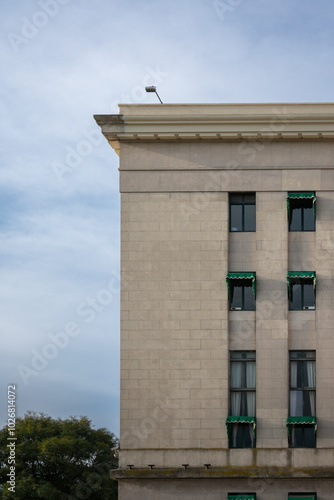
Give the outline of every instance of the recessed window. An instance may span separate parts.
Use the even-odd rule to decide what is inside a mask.
[[[256,273],[247,272],[249,273],[228,273],[226,277],[227,284],[228,288],[229,304],[231,311],[235,311],[248,310],[248,311],[255,310],[256,288]]]
[[[228,500],[256,500],[256,493],[247,493],[249,494],[241,493],[229,493],[227,499]]]
[[[289,231],[315,231],[316,202],[316,197],[314,192],[289,192],[287,196],[287,204],[289,224]]]
[[[287,421],[287,425],[289,433],[289,443],[290,447],[307,448],[315,447],[316,441],[316,399],[315,351],[290,351],[290,388],[289,417]]]
[[[316,500],[317,498],[317,494],[315,493],[289,493],[288,496],[288,500]]]
[[[229,438],[229,444],[231,448],[251,448],[255,447],[255,438],[256,420],[255,416],[256,410],[255,406],[256,402],[256,381],[255,358],[255,351],[232,351],[230,355],[230,415],[226,421]]]
[[[315,310],[316,281],[316,272],[290,272],[287,276],[288,288],[289,306],[289,310]]]
[[[255,197],[255,193],[240,193],[236,194],[230,194],[229,198],[230,212],[230,232],[254,232],[256,229]]]

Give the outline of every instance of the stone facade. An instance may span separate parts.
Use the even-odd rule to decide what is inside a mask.
[[[331,500],[334,483],[334,336],[332,332],[334,321],[334,104],[310,104],[258,105],[120,105],[120,115],[95,116],[107,139],[120,156],[121,224],[121,425],[119,469],[112,474],[119,482],[120,500],[193,499],[223,500],[232,492],[256,493],[256,500],[284,500],[291,493],[317,493],[317,500]],[[229,413],[229,351],[256,350],[256,402],[257,436],[255,449],[229,449],[225,420]],[[289,350],[316,350],[316,414],[318,427],[316,449],[289,448],[286,421],[289,414]],[[287,191],[316,191],[316,228],[315,232],[289,232],[286,203]],[[289,311],[286,276],[288,271],[317,271],[316,310]],[[256,271],[256,311],[230,311],[225,277],[227,272]],[[256,232],[229,233],[229,193],[256,192]]]

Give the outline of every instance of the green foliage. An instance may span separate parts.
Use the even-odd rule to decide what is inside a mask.
[[[119,443],[114,435],[106,429],[92,429],[90,420],[85,417],[71,417],[65,420],[55,419],[45,415],[28,412],[24,418],[16,418],[15,440],[15,475],[16,479],[15,494],[8,490],[9,485],[8,478],[9,466],[8,462],[9,450],[7,446],[9,433],[6,425],[0,432],[0,499],[6,500],[16,498],[22,500],[112,500],[117,499],[117,483],[109,478],[109,470],[118,466],[117,461],[112,450]]]

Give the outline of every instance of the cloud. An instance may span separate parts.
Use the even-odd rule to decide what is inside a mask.
[[[3,71],[0,98],[2,148],[0,152],[0,259],[1,273],[0,290],[2,345],[2,361],[0,368],[2,384],[17,382],[19,386],[18,405],[19,412],[36,409],[53,415],[86,414],[97,424],[118,430],[119,362],[119,294],[114,290],[108,296],[108,285],[119,271],[119,219],[118,158],[102,135],[93,118],[93,114],[117,113],[117,103],[156,102],[156,96],[144,93],[144,85],[155,84],[164,102],[261,102],[322,101],[331,100],[333,74],[333,4],[327,0],[318,7],[313,0],[270,2],[266,0],[238,1],[220,0],[219,6],[225,5],[224,15],[216,9],[214,1],[190,0],[159,2],[154,1],[48,0],[58,12],[39,18],[46,0],[19,1],[3,3],[0,23],[5,42],[0,48],[0,57]],[[26,387],[17,370],[18,364],[30,366],[34,349],[40,353],[50,341],[50,334],[63,333],[69,322],[77,322],[83,333],[70,340],[37,376],[32,376]],[[24,37],[30,30],[31,37],[15,47],[11,33]],[[2,404],[1,422],[7,418]],[[103,310],[94,311],[92,304]]]

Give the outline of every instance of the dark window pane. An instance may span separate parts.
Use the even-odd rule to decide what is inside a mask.
[[[290,200],[290,216],[289,231],[315,231],[315,221],[313,207],[313,199],[296,199],[294,200]]]
[[[244,196],[244,202],[247,203],[254,204],[255,206],[255,194],[247,194],[245,195]]]
[[[293,425],[295,426],[291,426],[291,443],[292,447],[302,447],[303,443],[303,435],[302,428],[301,426]]]
[[[305,425],[304,428],[304,446],[307,447],[315,447],[316,445],[316,438],[314,428],[313,426],[309,426]]]
[[[242,305],[242,287],[236,286],[233,285],[233,284],[231,285],[233,288],[232,293],[231,308],[233,308],[237,307],[241,309]]]
[[[248,416],[247,409],[247,396],[246,392],[242,392],[241,395],[241,409],[240,416]]]
[[[315,229],[315,224],[314,213],[313,208],[304,208],[304,226],[303,230],[306,231],[314,231]]]
[[[305,199],[304,199],[300,201],[301,205],[305,208],[307,209],[312,208],[313,210],[313,200],[309,198]]]
[[[231,359],[242,359],[243,355],[243,352],[241,351],[231,351],[230,354]]]
[[[248,359],[255,359],[256,355],[255,351],[247,351],[244,353],[245,355],[244,357]]]
[[[255,447],[255,440],[252,425],[246,424],[233,424],[232,429],[231,448],[248,448]]]
[[[255,194],[253,193],[243,193],[241,194],[230,195],[230,231],[232,232],[255,231]]]
[[[249,448],[254,446],[253,441],[254,443],[254,438],[252,426],[247,424],[245,425],[244,426],[244,439],[245,447]]]
[[[292,203],[291,201],[290,204],[290,209],[291,215],[289,231],[301,231],[302,229],[302,208],[300,207],[294,207]]]
[[[252,286],[245,286],[244,289],[244,309],[247,310],[255,310],[255,299],[254,292]]]
[[[297,363],[296,361],[297,367],[297,383],[296,387],[298,388],[302,388],[303,386],[303,374],[304,362],[302,361],[298,361]],[[293,368],[294,367],[291,367],[291,372]],[[291,363],[292,366],[295,363]]]
[[[302,391],[304,395],[304,401],[303,416],[315,416],[315,391]]]
[[[230,231],[241,231],[243,230],[242,225],[242,205],[231,205],[230,212]]]
[[[315,351],[290,351],[290,359],[298,359],[302,358],[307,359],[315,359]]]
[[[255,231],[256,229],[256,224],[255,205],[246,205],[244,208],[244,231],[247,232]]]
[[[295,310],[301,310],[302,308],[302,285],[298,284],[293,284],[292,283],[291,288],[290,309]]]
[[[306,425],[296,425],[291,427],[291,447],[302,448],[307,447],[311,448],[316,446],[316,438],[314,429],[314,425]]]
[[[314,291],[313,284],[304,284],[304,307],[314,307],[315,305],[315,295]]]
[[[243,198],[243,196],[241,195],[230,195],[230,203],[233,204],[242,204]]]
[[[242,448],[243,446],[243,426],[240,424],[233,424],[232,431],[232,447],[237,448]]]

